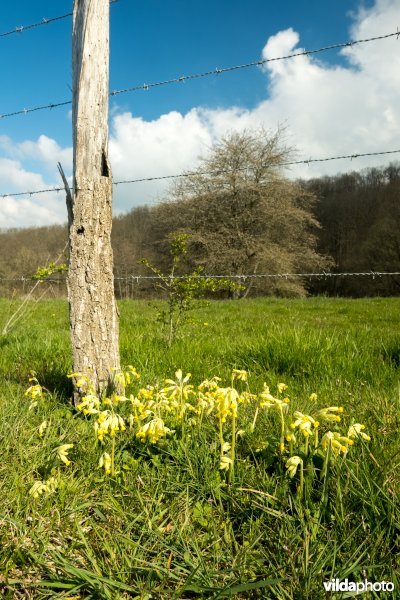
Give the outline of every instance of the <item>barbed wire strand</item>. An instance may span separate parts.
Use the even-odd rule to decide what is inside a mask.
[[[49,24],[53,22],[62,20],[72,16],[72,13],[66,13],[66,14],[58,16],[51,18],[44,18],[39,22],[27,25],[18,26],[11,30],[6,32],[0,33],[0,37],[4,37],[20,33]]]
[[[195,171],[185,173],[134,179],[126,180],[114,181],[112,185],[116,186],[126,184],[130,184],[157,181],[195,176],[214,176],[229,172],[228,170],[219,170],[217,171]],[[295,161],[284,162],[279,166],[285,166],[323,162],[344,159],[353,159],[372,156],[377,156],[400,153],[400,149],[396,150],[351,154],[320,158],[312,158]],[[24,196],[28,195],[30,196],[52,192],[60,192],[66,189],[63,187],[55,187],[38,190],[13,193],[12,192],[0,193],[0,198]],[[237,170],[247,170],[247,168]]]
[[[309,278],[316,278],[323,279],[339,277],[369,277],[400,276],[400,272],[384,272],[371,270],[362,272],[333,272],[303,273],[249,274],[237,275],[196,275],[195,278],[200,279],[236,279],[242,281],[249,279],[265,278],[280,279]],[[152,275],[148,276],[131,274],[126,276],[114,276],[114,280],[119,281],[126,281],[155,280],[159,280],[160,276]],[[0,282],[33,282],[38,280],[30,276],[20,276],[11,278],[0,278]],[[167,275],[162,278],[170,281],[193,279],[193,275],[171,276]],[[56,279],[43,279],[42,282],[53,283],[59,283],[66,282],[66,278],[58,278]]]
[[[329,45],[321,48],[310,50],[305,50],[287,55],[271,58],[261,59],[238,65],[223,68],[219,68],[201,73],[186,75],[158,82],[139,85],[112,91],[109,96],[114,96],[119,94],[141,90],[147,91],[151,88],[157,87],[170,84],[179,83],[189,80],[202,78],[257,66],[262,66],[271,62],[285,60],[301,56],[306,56],[330,50],[348,47],[358,44],[380,40],[395,36],[398,36],[398,31],[392,33],[374,37]]]
[[[39,22],[27,25],[18,26],[11,30],[1,33],[0,34],[0,38],[8,36],[15,34],[20,34],[32,29],[40,27],[58,21],[63,20],[72,16],[74,14],[71,12],[65,14],[50,18],[44,18]],[[121,0],[110,0],[110,4],[113,4]]]
[[[399,35],[398,31],[388,34],[364,39],[354,40],[348,42],[329,45],[318,49],[306,50],[283,56],[273,58],[263,59],[239,65],[214,69],[214,70],[182,76],[162,81],[143,84],[112,91],[109,93],[110,97],[125,93],[135,92],[141,90],[147,91],[152,88],[173,84],[180,83],[191,80],[208,77],[257,66],[262,66],[270,62],[285,60],[297,57],[310,55],[330,50],[351,47],[355,45],[385,39]],[[50,110],[55,108],[72,104],[72,100],[69,100],[30,108],[26,108],[7,113],[0,114],[0,119],[8,118],[19,115],[26,114],[43,110]]]

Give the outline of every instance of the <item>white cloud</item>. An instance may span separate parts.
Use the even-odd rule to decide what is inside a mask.
[[[67,217],[63,192],[48,192],[28,197],[22,197],[14,196],[0,197],[0,228],[46,225],[65,222]],[[0,184],[2,189],[14,193],[47,189],[55,186],[60,187],[59,183],[47,183],[40,174],[25,169],[20,161],[0,157]]]
[[[14,144],[11,139],[5,136],[0,136],[0,147],[11,157],[21,160],[27,160],[39,163],[40,166],[55,176],[58,175],[56,163],[60,162],[66,172],[72,170],[72,148],[61,148],[55,140],[45,135],[41,135],[36,141],[27,140],[17,144]]]
[[[324,54],[302,56],[287,60],[269,62],[262,68],[266,78],[266,99],[250,110],[237,107],[226,109],[193,108],[187,113],[171,112],[149,122],[128,112],[120,113],[114,108],[111,114],[110,154],[115,180],[133,179],[174,174],[196,167],[197,157],[204,154],[214,141],[229,131],[262,126],[273,131],[282,123],[286,124],[289,144],[297,147],[298,160],[397,149],[399,145],[400,120],[398,110],[398,90],[400,86],[400,58],[396,36],[385,40],[353,45],[341,50],[342,60],[335,66],[328,63]],[[38,161],[52,181],[59,185],[55,164],[59,159],[68,171],[71,165],[71,148],[62,149],[54,140],[43,135],[36,142],[28,141],[15,145],[6,138],[0,138],[0,146],[10,160],[0,159],[0,184],[3,189],[10,185],[17,191],[29,184],[36,189],[44,183],[41,177],[23,168],[24,161]],[[371,8],[361,8],[353,15],[349,39],[363,39],[393,32],[398,20],[398,0],[377,0]],[[118,211],[156,200],[165,192],[168,182],[153,182],[115,187],[115,207]],[[310,177],[374,165],[399,159],[399,154],[386,157],[337,161],[298,166],[291,169],[291,176]],[[59,222],[64,210],[54,201],[36,197],[24,202],[14,199],[22,209],[13,218],[23,224],[29,225],[38,218],[37,205],[45,210],[40,218]],[[301,35],[290,28],[269,38],[262,52],[263,58],[273,58],[301,50]],[[6,217],[5,209],[0,209],[0,227]],[[31,201],[33,213],[29,214]]]
[[[0,220],[1,228],[9,228],[25,226],[38,226],[51,225],[57,223],[62,223],[66,221],[66,215],[63,216],[62,206],[59,199],[52,194],[48,194],[46,198],[42,198],[39,200],[12,197],[0,198]]]

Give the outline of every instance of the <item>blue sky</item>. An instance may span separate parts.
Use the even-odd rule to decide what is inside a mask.
[[[398,149],[399,123],[396,106],[400,72],[398,43],[395,37],[340,51],[334,51],[202,79],[117,96],[110,101],[110,150],[115,180],[178,173],[196,166],[197,158],[227,131],[263,126],[272,130],[282,124],[286,126],[288,144],[296,146],[298,159]],[[399,0],[314,0],[275,2],[260,0],[147,1],[120,0],[111,7],[111,28],[110,89],[118,89],[277,56],[304,48],[312,49],[358,37],[382,35],[396,31]],[[71,17],[31,30],[0,38],[2,83],[0,114],[71,99]],[[34,190],[59,185],[55,163],[60,159],[69,174],[71,169],[71,123],[70,106],[0,120],[0,193]],[[62,194],[48,194],[41,196],[0,198],[0,227],[24,226],[63,222],[66,218]],[[72,11],[72,1],[20,0],[3,6],[0,33]],[[166,193],[165,184],[118,186],[115,192],[114,206],[117,212],[160,199]],[[385,159],[359,159],[350,164],[346,161],[292,169],[288,176],[306,177],[384,163]]]

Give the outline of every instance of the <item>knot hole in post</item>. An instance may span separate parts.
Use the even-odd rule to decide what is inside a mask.
[[[103,148],[102,155],[101,175],[104,177],[109,177],[109,169],[108,160],[105,152]]]

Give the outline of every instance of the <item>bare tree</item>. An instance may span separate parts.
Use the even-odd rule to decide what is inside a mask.
[[[68,280],[68,291],[70,311],[70,325],[74,372],[83,372],[90,377],[95,388],[99,393],[109,384],[111,369],[120,367],[118,317],[114,293],[113,270],[113,258],[110,240],[112,224],[112,178],[108,155],[109,45],[109,0],[75,0],[73,15],[73,97],[74,163],[73,194],[67,190],[70,256]]]
[[[272,133],[262,130],[230,134],[212,148],[208,156],[202,160],[196,173],[181,180],[171,191],[171,202],[164,204],[158,208],[158,221],[165,228],[185,231],[191,234],[191,254],[193,262],[204,267],[209,274],[228,275],[241,275],[262,273],[299,272],[319,266],[325,266],[329,263],[316,252],[316,232],[319,226],[313,214],[313,204],[317,198],[283,175],[283,164],[289,160],[292,151],[283,144],[283,131]],[[299,295],[304,294],[304,282],[299,279],[253,279],[248,282],[264,293]]]

